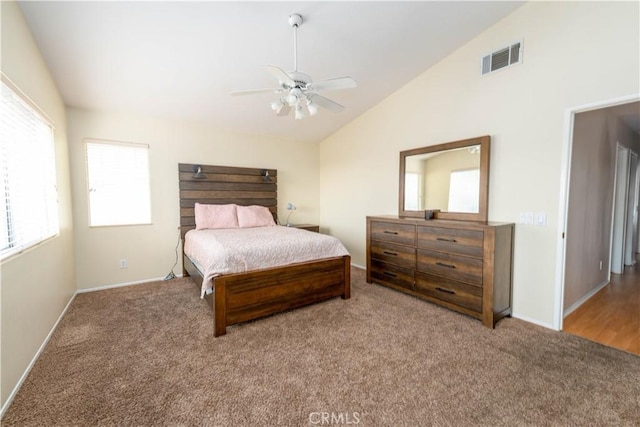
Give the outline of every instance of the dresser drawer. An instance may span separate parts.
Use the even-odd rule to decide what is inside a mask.
[[[373,281],[382,283],[383,284],[392,284],[406,289],[413,290],[414,288],[414,270],[412,269],[403,268],[375,260],[371,260],[371,276]]]
[[[382,242],[372,241],[370,247],[372,259],[376,259],[385,262],[406,268],[415,269],[416,261],[416,250],[410,247],[398,245]]]
[[[468,309],[478,313],[482,313],[482,288],[453,281],[445,278],[417,272],[415,278],[416,278],[415,289],[418,293]]]
[[[419,249],[417,253],[417,270],[426,273],[434,274],[440,276],[445,276],[454,280],[463,282],[480,287],[482,286],[483,260],[481,259],[462,256],[445,253]]]
[[[483,232],[481,231],[441,228],[422,226],[418,226],[417,231],[418,248],[440,251],[482,258],[483,254]]]
[[[401,224],[386,222],[372,221],[370,227],[371,239],[381,241],[393,243],[403,244],[411,246],[415,246],[416,240],[416,229],[415,225],[409,224]]]

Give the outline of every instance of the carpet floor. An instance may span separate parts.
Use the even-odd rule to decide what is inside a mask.
[[[559,332],[549,330],[515,319],[505,318],[491,331],[478,321],[377,285],[366,284],[363,270],[352,269],[352,299],[337,299],[228,328],[226,336],[213,339],[212,312],[189,279],[177,279],[78,295],[70,307],[3,418],[3,426],[124,425],[314,426],[319,425],[399,426],[483,426],[640,425],[640,357]]]

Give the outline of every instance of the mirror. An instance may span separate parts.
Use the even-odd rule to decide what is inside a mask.
[[[441,219],[480,221],[487,221],[488,209],[488,195],[490,140],[489,135],[475,138],[404,151],[400,153],[399,200],[399,217],[425,217],[425,210],[440,210],[435,213],[434,218]]]

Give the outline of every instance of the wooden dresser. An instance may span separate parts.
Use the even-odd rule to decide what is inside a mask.
[[[447,220],[427,220],[416,218],[402,218],[395,216],[367,216],[367,282],[380,284],[480,319],[486,327],[493,328],[498,320],[511,314],[512,264],[514,224]]]

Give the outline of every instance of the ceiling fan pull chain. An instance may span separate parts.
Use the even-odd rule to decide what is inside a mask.
[[[293,71],[295,72],[299,71],[297,69],[297,30],[298,26],[296,23],[294,26],[293,24],[294,38],[294,67]]]

